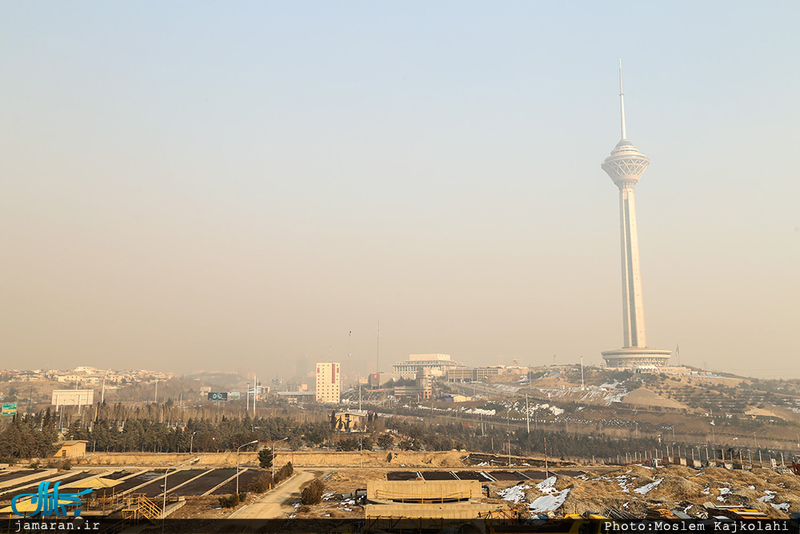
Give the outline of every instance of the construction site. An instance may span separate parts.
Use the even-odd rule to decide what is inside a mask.
[[[382,452],[356,453],[283,453],[274,458],[276,467],[292,462],[293,475],[273,488],[257,489],[252,482],[267,471],[258,467],[256,453],[240,454],[238,470],[234,453],[188,455],[130,454],[87,454],[67,464],[52,464],[48,467],[11,467],[0,472],[0,509],[11,532],[36,504],[34,495],[41,482],[60,483],[60,491],[91,490],[79,505],[81,518],[98,520],[104,532],[157,532],[164,521],[171,532],[214,532],[235,522],[242,531],[258,531],[278,520],[330,532],[362,530],[366,532],[439,531],[454,523],[486,522],[499,532],[497,524],[528,528],[566,521],[630,521],[653,520],[671,521],[772,520],[791,521],[800,509],[800,464],[777,465],[764,468],[736,461],[727,465],[688,465],[684,458],[660,458],[622,465],[580,463],[540,458],[458,452],[404,452],[391,455]],[[318,479],[325,489],[319,504],[304,504],[303,489]],[[223,508],[221,497],[244,494],[243,503]],[[16,496],[16,514],[10,506]]]

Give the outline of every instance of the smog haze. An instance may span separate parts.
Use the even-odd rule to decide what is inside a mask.
[[[680,351],[681,363],[752,376],[796,378],[800,291],[800,181],[797,177],[797,147],[800,143],[800,45],[796,28],[798,3],[662,3],[426,2],[378,3],[5,3],[0,8],[4,54],[0,55],[0,219],[2,315],[0,329],[3,368],[68,368],[79,365],[187,372],[197,369],[249,369],[264,375],[292,375],[296,361],[340,361],[343,373],[375,371],[379,321],[381,371],[412,353],[444,353],[469,365],[572,363],[600,364],[600,352],[622,344],[618,190],[599,166],[620,139],[617,61],[624,60],[627,136],[651,161],[636,190],[643,288],[649,346]]]

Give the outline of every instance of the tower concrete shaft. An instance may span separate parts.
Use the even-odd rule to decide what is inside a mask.
[[[621,246],[623,317],[623,347],[647,347],[646,339],[639,256],[638,239],[633,186],[620,187]]]

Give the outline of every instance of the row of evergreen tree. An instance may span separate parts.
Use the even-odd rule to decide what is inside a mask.
[[[340,450],[372,449],[376,445],[385,448],[396,446],[408,450],[468,450],[478,452],[507,452],[510,443],[512,454],[544,453],[546,439],[548,456],[572,458],[616,458],[635,451],[641,453],[658,446],[651,438],[615,439],[601,433],[581,434],[539,429],[510,431],[506,428],[463,424],[434,424],[397,417],[382,417],[380,425],[374,419],[368,423],[368,432],[361,434],[340,433],[333,430],[334,421],[302,422],[287,416],[265,417],[222,417],[218,419],[190,419],[183,425],[160,422],[146,416],[142,418],[129,418],[122,421],[102,418],[88,421],[76,420],[63,432],[63,438],[87,440],[87,451],[122,452],[210,452],[232,451],[241,445],[256,440],[263,442],[284,441],[294,450],[303,446],[318,447],[323,445]],[[0,431],[0,457],[7,458],[47,457],[53,455],[59,434],[56,428],[57,420],[46,410],[35,415],[16,417]],[[380,431],[389,428],[400,439],[396,444],[390,435]]]

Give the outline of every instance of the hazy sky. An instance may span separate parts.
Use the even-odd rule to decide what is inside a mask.
[[[800,4],[796,2],[136,2],[5,2],[0,12],[0,368],[91,366],[168,370],[250,368],[264,375],[290,375],[295,358],[342,361],[344,372],[375,370],[376,322],[381,321],[381,370],[411,353],[442,352],[469,364],[567,362],[600,363],[600,352],[622,344],[618,190],[599,167],[619,139],[617,60],[623,58],[629,139],[652,160],[636,190],[647,333],[650,347],[681,350],[682,362],[759,376],[800,377],[800,149]]]

